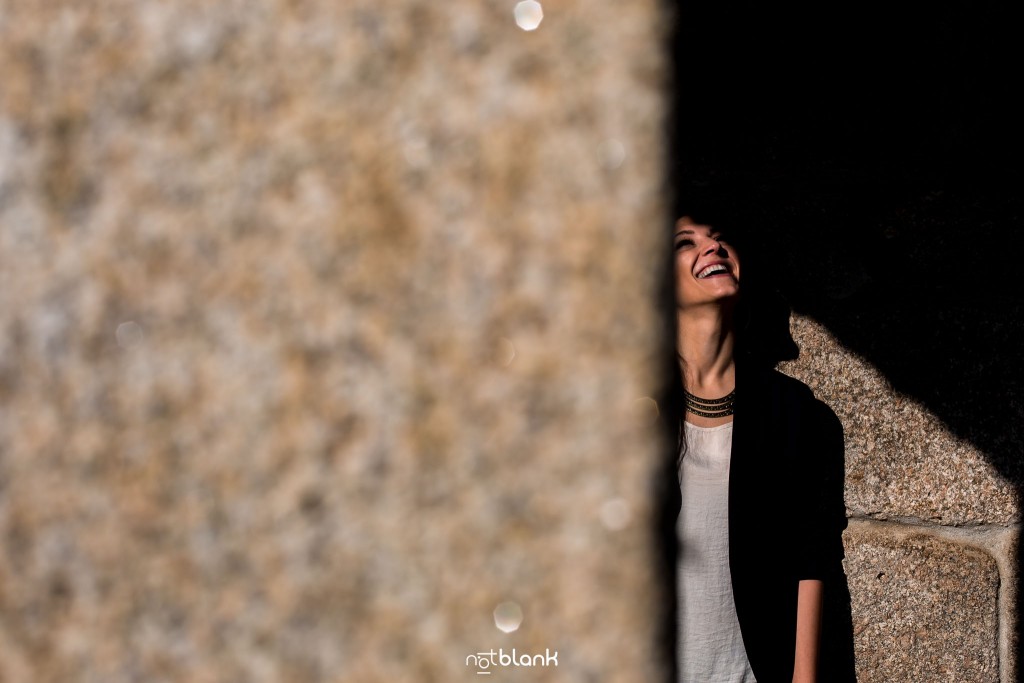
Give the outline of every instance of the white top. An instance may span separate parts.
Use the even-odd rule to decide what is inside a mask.
[[[680,683],[755,683],[742,640],[734,602],[729,562],[728,523],[728,485],[733,426],[732,422],[716,427],[701,427],[685,424],[686,449],[679,472],[682,502],[677,527],[680,544],[680,554],[677,571],[679,637],[677,655]]]

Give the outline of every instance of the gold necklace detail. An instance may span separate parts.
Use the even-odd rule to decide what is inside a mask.
[[[685,397],[685,402],[687,411],[701,417],[712,418],[724,417],[733,414],[734,410],[735,394],[735,389],[725,396],[717,399],[707,399],[696,396],[688,391],[684,389]]]

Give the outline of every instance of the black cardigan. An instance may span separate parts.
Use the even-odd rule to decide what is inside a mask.
[[[819,579],[825,581],[825,591],[846,589],[841,562],[844,554],[841,535],[846,523],[843,495],[844,451],[842,427],[834,413],[814,396],[805,384],[773,370],[738,365],[729,487],[729,549],[734,598],[746,652],[758,683],[790,683],[793,676],[798,585],[801,579]],[[819,662],[819,681],[831,681],[829,661]]]

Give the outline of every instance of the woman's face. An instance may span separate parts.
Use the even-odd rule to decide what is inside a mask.
[[[677,290],[677,304],[680,308],[722,302],[736,298],[739,293],[740,263],[736,253],[726,237],[712,227],[694,223],[690,217],[684,216],[677,221],[674,241]]]

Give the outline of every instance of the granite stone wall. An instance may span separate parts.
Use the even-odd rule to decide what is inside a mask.
[[[896,391],[883,375],[857,355],[843,348],[826,328],[808,317],[796,316],[791,327],[802,357],[781,367],[807,383],[841,417],[846,437],[846,502],[850,523],[844,538],[852,611],[857,674],[859,683],[891,681],[959,681],[1011,683],[1017,680],[1018,652],[1017,592],[1019,583],[1018,548],[1020,525],[1020,496],[978,447],[956,435],[921,403]]]
[[[519,7],[513,2],[324,0],[0,2],[0,682],[446,681],[479,680],[652,681],[666,671],[656,634],[667,591],[657,576],[651,481],[663,448],[656,423],[661,315],[657,300],[666,213],[667,9],[656,1],[598,4],[572,0]],[[810,319],[796,319],[794,333],[805,352],[789,369],[838,412],[847,435],[847,561],[860,681],[1014,681],[1017,495],[979,452]],[[513,649],[536,667],[505,666]]]

